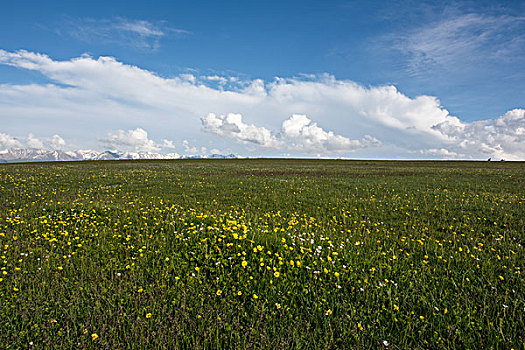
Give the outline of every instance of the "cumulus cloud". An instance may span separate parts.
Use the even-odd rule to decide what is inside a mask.
[[[108,130],[122,130],[105,139],[143,149],[154,149],[164,146],[144,138],[137,144],[128,140],[138,138],[123,130],[133,130],[138,124],[161,138],[172,139],[179,143],[186,139],[195,140],[202,138],[202,129],[214,134],[206,138],[207,148],[230,148],[236,153],[247,151],[246,145],[260,145],[259,149],[308,152],[318,149],[324,154],[356,151],[355,155],[365,154],[370,156],[373,148],[383,157],[415,156],[421,150],[446,149],[469,158],[496,157],[500,154],[510,159],[523,158],[521,138],[511,133],[524,125],[523,118],[506,118],[469,123],[449,114],[437,98],[430,96],[407,97],[393,86],[366,87],[348,80],[339,80],[330,75],[309,76],[290,78],[277,78],[272,81],[232,79],[225,77],[229,81],[224,87],[221,79],[204,77],[194,74],[166,78],[144,69],[123,63],[112,57],[97,57],[83,56],[61,61],[42,54],[24,51],[11,52],[0,49],[0,64],[37,71],[51,80],[53,84],[0,84],[0,120],[10,120],[10,128],[20,130],[28,123],[40,131],[49,130],[48,134],[58,133],[86,147],[90,147],[91,135],[101,134]],[[286,124],[288,133],[299,136],[290,138],[283,129],[283,120],[292,115],[308,115],[308,118],[296,117]],[[468,144],[473,139],[488,146],[484,151]],[[241,141],[227,145],[227,140]],[[2,131],[13,134],[7,128]]]
[[[23,146],[21,142],[15,138],[10,135],[4,133],[0,133],[0,150],[2,150],[14,148],[22,148]]]
[[[197,147],[193,146],[191,146],[188,140],[183,140],[183,142],[184,152],[188,154],[194,155],[198,153],[198,151]]]
[[[258,127],[252,124],[247,124],[242,121],[242,115],[238,114],[230,113],[226,115],[217,116],[213,113],[210,113],[201,119],[204,130],[224,137],[233,138],[240,141],[254,143],[264,147],[280,148],[281,143],[269,130],[263,127]]]
[[[283,135],[292,142],[286,148],[302,153],[319,154],[327,154],[353,152],[366,147],[377,147],[381,146],[381,142],[375,138],[368,135],[359,140],[352,140],[343,136],[334,134],[332,131],[326,131],[313,122],[304,115],[292,115],[289,119],[283,122],[282,127]]]
[[[212,75],[214,76],[205,76],[204,79],[211,81],[217,82],[218,84],[223,85],[227,84],[228,83],[228,79],[224,77],[216,75]]]
[[[14,137],[8,134],[4,133],[0,133],[0,150],[17,149],[30,148],[41,149],[63,150],[66,145],[65,140],[60,136],[56,134],[51,137],[45,138],[43,142],[40,138],[37,138],[33,133],[29,133],[27,137],[25,138]]]
[[[61,150],[65,148],[66,143],[64,139],[60,136],[56,134],[51,137],[52,138],[47,139],[53,149],[57,150]]]
[[[173,141],[165,139],[164,139],[161,146],[163,148],[167,148],[174,149],[175,147]]]
[[[30,133],[27,138],[25,142],[27,146],[27,147],[32,148],[39,149],[44,148],[44,146],[41,140],[37,138],[31,133]]]
[[[207,148],[203,146],[200,147],[200,150],[198,147],[194,146],[192,146],[188,140],[183,140],[182,145],[183,143],[184,152],[188,155],[196,155],[200,154],[202,155],[207,153]]]
[[[141,128],[135,128],[137,129],[125,131],[120,129],[115,131],[109,131],[106,138],[101,139],[102,142],[118,149],[123,148],[131,148],[140,152],[150,152],[159,151],[163,148],[174,148],[173,142],[169,140],[163,140],[163,144],[158,144],[148,138],[148,132]]]
[[[259,127],[252,124],[247,124],[242,121],[242,115],[231,113],[221,117],[211,113],[201,119],[204,130],[221,136],[235,139],[242,142],[254,143],[263,147],[287,150],[305,154],[328,154],[353,152],[359,149],[371,146],[380,146],[382,142],[368,135],[360,140],[352,140],[348,138],[323,129],[304,115],[299,115],[295,114],[283,122],[280,133],[274,133],[264,127]]]
[[[464,123],[456,118],[445,121],[432,127],[448,138],[448,149],[466,154],[474,154],[490,157],[510,159],[525,159],[525,109],[513,109],[495,120],[484,120],[471,123]]]

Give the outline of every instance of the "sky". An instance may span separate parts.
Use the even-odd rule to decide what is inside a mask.
[[[217,1],[19,1],[3,2],[0,14],[0,151],[11,148],[45,148],[69,151],[93,149],[196,155],[218,153],[257,157],[317,157],[371,159],[476,159],[497,158],[525,160],[525,2],[521,1]]]

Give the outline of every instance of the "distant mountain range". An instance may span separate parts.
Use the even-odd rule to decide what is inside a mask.
[[[99,152],[90,150],[67,151],[43,149],[9,149],[0,151],[0,162],[20,162],[43,161],[73,161],[96,160],[119,160],[142,159],[232,159],[240,157],[233,154],[223,155],[218,154],[206,155],[198,155],[192,156],[180,155],[177,153],[170,153],[164,154],[148,152],[132,152],[110,151]]]

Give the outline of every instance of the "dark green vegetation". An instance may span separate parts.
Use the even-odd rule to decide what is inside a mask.
[[[525,164],[505,162],[396,162],[273,160],[162,161],[13,164],[0,166],[0,313],[0,348],[298,348],[470,348],[523,349],[525,338],[524,228],[525,208]]]

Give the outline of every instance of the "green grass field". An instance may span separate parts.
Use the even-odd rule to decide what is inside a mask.
[[[421,162],[278,160],[181,160],[14,164],[0,165],[0,239],[1,259],[0,292],[0,349],[38,348],[96,348],[115,349],[138,348],[267,348],[300,349],[337,348],[440,349],[524,349],[525,337],[525,231],[525,162]]]

